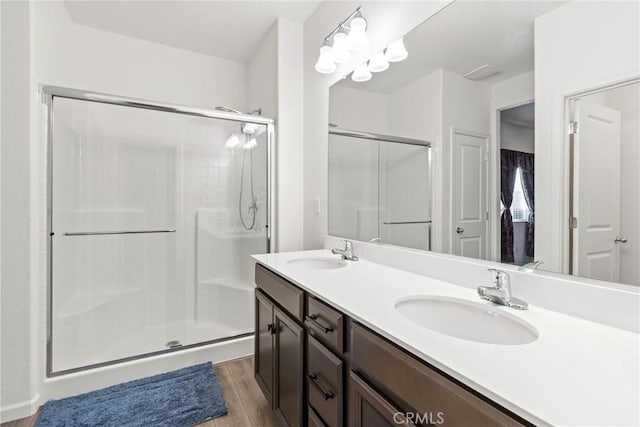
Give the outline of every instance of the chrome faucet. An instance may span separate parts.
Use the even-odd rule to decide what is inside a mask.
[[[528,262],[530,263],[525,264],[519,268],[520,271],[533,272],[531,271],[536,270],[538,269],[540,265],[544,264],[543,262],[538,260],[534,260],[533,262]]]
[[[491,268],[487,271],[492,272],[494,285],[493,287],[485,286],[480,286],[477,288],[479,297],[495,304],[502,305],[512,308],[522,310],[528,309],[528,305],[526,302],[512,296],[511,292],[510,279],[509,275],[505,272],[500,270]]]
[[[343,240],[344,245],[344,249],[332,249],[332,253],[334,254],[341,255],[342,259],[347,260],[354,261],[358,261],[358,257],[354,255],[352,242],[348,240]]]

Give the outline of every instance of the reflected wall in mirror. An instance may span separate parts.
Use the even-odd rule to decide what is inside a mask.
[[[375,73],[368,82],[353,82],[348,75],[330,88],[329,133],[329,235],[434,251],[630,284],[640,284],[640,153],[638,85],[634,79],[600,81],[585,77],[593,85],[578,91],[551,93],[563,87],[556,74],[568,73],[573,64],[563,65],[551,62],[553,47],[541,53],[539,48],[554,30],[560,33],[563,15],[575,15],[575,8],[584,8],[585,19],[598,19],[604,7],[626,16],[630,12],[611,8],[639,8],[628,4],[626,3],[526,2],[454,2],[403,37],[409,54],[407,61],[392,64],[385,73]],[[566,110],[547,112],[538,124],[536,93],[556,96],[554,105],[567,104]],[[536,136],[536,129],[548,130],[552,126],[562,126],[567,140]],[[581,122],[578,134],[568,135],[569,122]],[[548,155],[559,147],[564,160]],[[637,62],[638,52],[621,51]],[[637,16],[625,25],[639,25]],[[535,60],[542,58],[540,71]]]

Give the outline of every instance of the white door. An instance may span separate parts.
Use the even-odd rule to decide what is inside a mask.
[[[452,254],[481,259],[486,259],[487,247],[487,152],[488,136],[477,134],[460,130],[452,129],[452,231]]]
[[[620,227],[620,112],[598,104],[578,99],[575,103],[574,117],[577,122],[577,132],[574,136],[573,191],[573,215],[578,222],[573,231],[573,274],[580,276],[615,282],[619,281],[619,249],[616,240]]]

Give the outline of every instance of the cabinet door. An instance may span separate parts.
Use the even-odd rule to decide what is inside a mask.
[[[349,406],[350,427],[396,427],[400,425],[408,427],[416,427],[413,423],[406,419],[403,412],[377,392],[362,379],[352,372],[350,372],[349,386],[351,399]]]
[[[256,290],[255,295],[255,362],[254,360],[255,377],[257,382],[271,406],[275,409],[273,396],[274,388],[274,368],[275,364],[274,351],[274,345],[275,337],[273,305],[267,297],[258,290]]]
[[[274,308],[274,313],[276,360],[276,371],[275,406],[290,427],[302,426],[303,419],[303,328],[281,310]]]

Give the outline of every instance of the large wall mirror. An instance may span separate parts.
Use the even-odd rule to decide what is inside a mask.
[[[330,88],[329,135],[329,235],[476,258],[634,285],[640,285],[640,110],[640,85],[634,77],[589,88],[578,94],[558,94],[558,121],[544,126],[562,126],[565,139],[551,142],[536,137],[536,94],[555,86],[545,57],[545,80],[539,77],[536,61],[543,55],[534,52],[536,20],[565,6],[569,2],[454,2],[403,37],[409,56],[363,82],[354,82],[349,74]],[[535,188],[560,166],[563,181]],[[549,159],[547,144],[563,144],[561,159]],[[547,225],[556,217],[564,221],[555,228]],[[536,205],[544,205],[544,214],[536,215]],[[545,150],[545,155],[536,157],[536,149]]]

